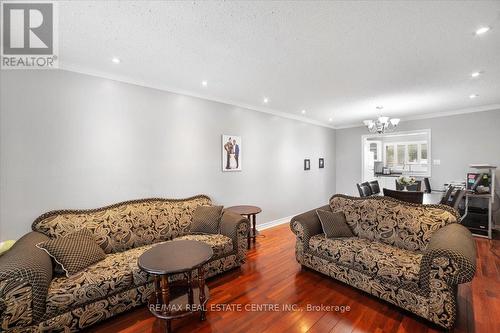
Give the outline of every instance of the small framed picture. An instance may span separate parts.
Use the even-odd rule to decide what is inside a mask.
[[[226,172],[229,171],[242,171],[242,149],[241,151],[242,140],[240,136],[232,135],[222,135],[222,143],[221,147],[222,155],[222,171]]]
[[[310,170],[310,159],[304,159],[304,170]]]
[[[324,168],[324,158],[319,158],[319,168]]]

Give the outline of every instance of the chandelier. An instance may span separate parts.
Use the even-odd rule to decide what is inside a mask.
[[[364,120],[363,123],[368,129],[369,133],[376,133],[380,134],[393,131],[396,128],[400,121],[400,119],[396,118],[391,118],[384,116],[378,116],[376,120]],[[379,111],[383,109],[382,105],[375,108]]]

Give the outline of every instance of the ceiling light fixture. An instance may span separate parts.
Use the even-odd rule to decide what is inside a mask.
[[[475,72],[471,73],[471,77],[474,78],[480,77],[479,76],[483,73],[480,71]]]
[[[401,119],[397,118],[391,118],[384,116],[378,116],[376,120],[364,120],[363,123],[367,128],[369,132],[374,133],[383,134],[381,133],[392,132],[398,125]],[[375,108],[379,111],[383,109],[383,106],[378,106]]]
[[[487,32],[492,28],[486,26],[484,27],[482,27],[477,30],[476,30],[475,34],[477,35],[481,35]]]
[[[328,121],[331,122],[334,120],[331,118],[329,118]]]
[[[480,95],[476,94],[473,94],[469,95],[470,100],[471,99],[474,99],[478,97]]]
[[[207,87],[208,83],[206,80],[203,80],[201,83],[203,87]]]
[[[306,110],[303,109],[301,112],[302,114],[306,114]]]
[[[118,64],[122,61],[118,58],[116,57],[113,57],[112,60],[113,63]]]
[[[269,100],[266,96],[265,98],[264,96],[263,103],[267,104],[269,101]]]

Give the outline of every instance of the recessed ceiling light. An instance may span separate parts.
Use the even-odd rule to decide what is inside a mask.
[[[266,96],[265,98],[264,96],[263,103],[267,104],[269,101],[269,100]]]
[[[483,72],[478,71],[476,72],[471,73],[471,77],[475,78],[479,77],[482,73]]]
[[[480,95],[476,94],[473,94],[469,95],[470,100],[471,99],[474,99],[478,97]]]
[[[207,87],[208,83],[206,80],[203,80],[201,84],[202,84],[203,87]]]
[[[113,57],[112,60],[113,63],[118,64],[122,61],[118,58],[116,57]]]
[[[331,118],[329,118],[328,121],[331,122],[334,120]]]
[[[477,35],[481,35],[487,32],[492,28],[486,26],[484,27],[482,27],[477,30],[476,30],[475,34]]]
[[[306,110],[302,109],[304,110],[301,110],[302,115],[303,114],[306,114]]]

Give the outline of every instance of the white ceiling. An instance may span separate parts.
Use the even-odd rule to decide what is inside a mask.
[[[376,105],[384,105],[383,115],[407,119],[445,112],[470,111],[498,108],[500,104],[500,1],[452,1],[282,2],[224,2],[64,1],[59,6],[59,47],[61,68],[113,78],[251,108],[336,127],[350,126],[377,115]],[[492,26],[492,31],[476,37],[474,31],[483,25]],[[485,71],[481,77],[473,80],[469,75],[475,71]],[[115,56],[121,59],[120,65],[110,61]],[[208,87],[201,86],[202,80],[208,80]],[[478,98],[470,99],[469,94],[479,94]],[[267,106],[263,102],[264,97],[270,98]],[[306,109],[306,116],[301,115],[301,109]]]

